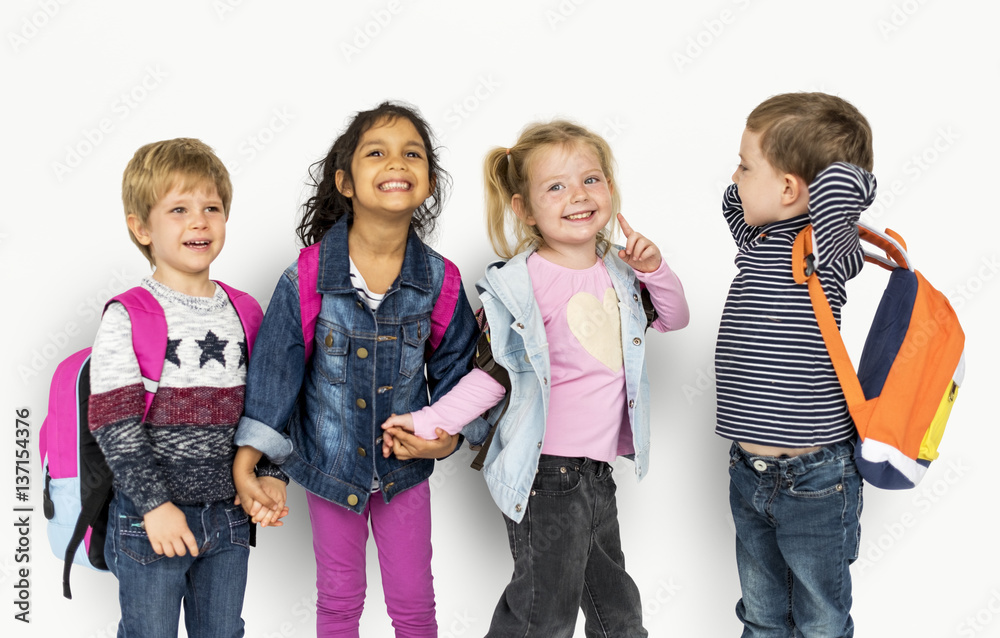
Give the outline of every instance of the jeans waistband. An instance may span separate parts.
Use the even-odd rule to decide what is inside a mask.
[[[738,443],[734,442],[731,447],[731,455],[736,459],[752,467],[759,472],[772,471],[782,472],[787,470],[798,471],[820,464],[829,462],[839,458],[853,458],[855,444],[853,440],[848,440],[821,447],[818,451],[797,456],[764,456],[752,454],[743,449]]]
[[[547,465],[564,465],[578,471],[592,473],[599,477],[612,473],[613,468],[609,463],[584,457],[567,457],[545,454],[541,454],[539,464],[545,463]]]

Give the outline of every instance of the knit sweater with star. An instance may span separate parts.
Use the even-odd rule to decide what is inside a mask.
[[[214,297],[191,297],[146,277],[140,284],[150,291],[163,308],[167,323],[168,341],[162,375],[147,417],[144,423],[145,389],[132,343],[132,328],[127,312],[120,303],[111,303],[103,316],[91,355],[90,378],[89,426],[113,471],[115,487],[132,500],[141,515],[168,501],[181,505],[232,500],[236,494],[232,476],[234,430],[242,414],[247,366],[247,342],[237,314],[225,292],[217,285]]]

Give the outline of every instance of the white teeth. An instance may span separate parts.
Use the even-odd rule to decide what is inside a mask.
[[[593,213],[590,211],[569,215],[565,218],[572,220],[584,219],[589,217]]]
[[[401,189],[408,190],[410,189],[410,184],[406,182],[387,182],[379,186],[380,190],[386,191],[387,190]]]

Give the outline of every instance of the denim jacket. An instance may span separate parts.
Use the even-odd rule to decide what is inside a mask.
[[[245,408],[235,438],[236,445],[249,445],[261,451],[307,490],[357,512],[363,511],[375,479],[387,503],[397,494],[429,478],[434,466],[433,460],[382,458],[382,424],[392,413],[403,414],[428,405],[428,390],[433,399],[445,393],[471,368],[477,334],[476,321],[461,285],[455,310],[439,346],[425,359],[432,312],[444,279],[444,260],[410,231],[400,273],[375,312],[361,299],[350,279],[347,238],[349,222],[343,218],[324,235],[319,252],[318,291],[323,295],[311,361],[305,361],[296,264],[291,265],[279,279],[258,334],[247,378]]]
[[[499,423],[484,464],[483,474],[494,500],[505,515],[518,523],[523,517],[541,453],[549,404],[550,363],[544,322],[534,295],[526,264],[530,249],[506,261],[493,262],[477,285],[490,324],[491,346],[494,360],[508,371],[511,381],[511,395],[505,412]],[[639,282],[633,270],[617,256],[617,247],[612,247],[603,258],[619,300],[626,392],[628,402],[627,417],[634,447],[635,470],[639,481],[647,473],[649,459],[649,391],[644,346],[646,319],[641,303]],[[504,407],[503,401],[488,414],[487,420],[493,422]],[[477,441],[467,428],[466,433],[472,443]]]

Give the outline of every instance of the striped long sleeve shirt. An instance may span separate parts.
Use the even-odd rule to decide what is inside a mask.
[[[803,447],[832,444],[852,438],[856,431],[816,320],[806,284],[794,283],[791,265],[792,246],[798,232],[811,223],[818,275],[839,327],[842,307],[846,300],[846,281],[861,271],[863,256],[856,225],[862,211],[872,204],[875,196],[875,177],[851,164],[836,163],[821,172],[809,187],[809,209],[804,215],[754,228],[744,221],[742,206],[735,183],[724,192],[723,213],[739,249],[735,262],[739,270],[730,287],[720,323],[715,359],[717,394],[717,434],[728,439],[772,446]]]

